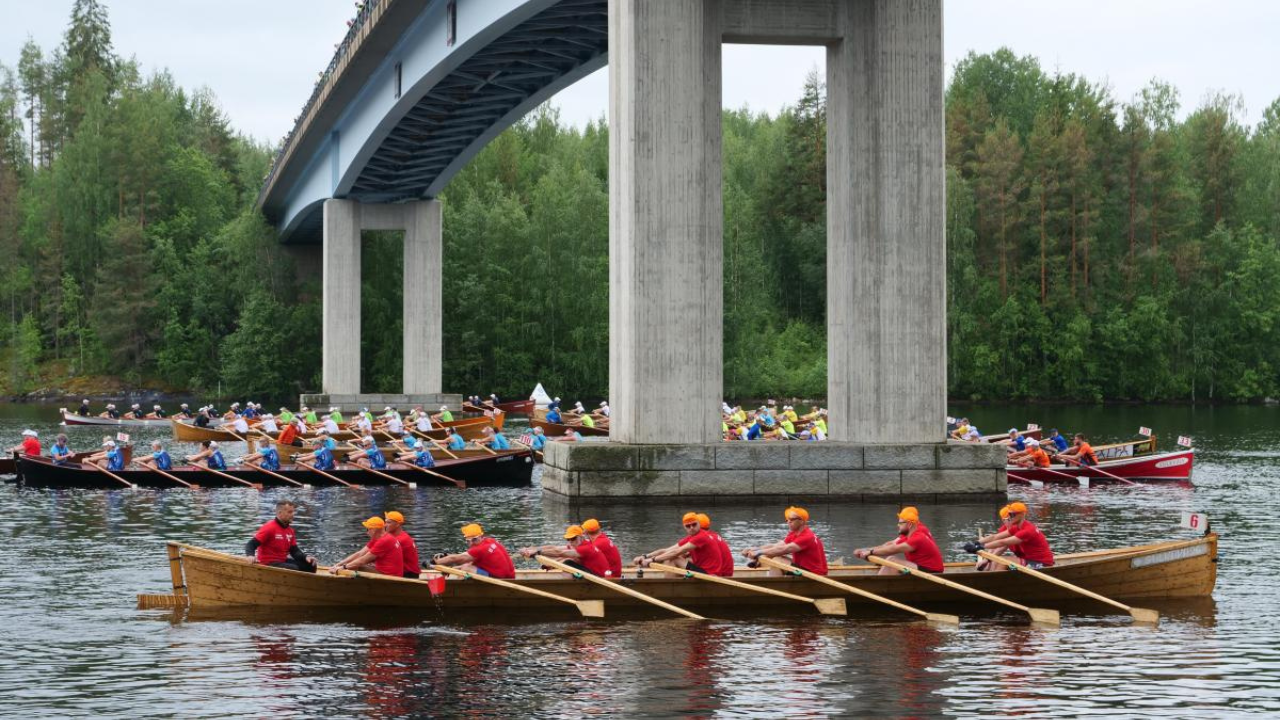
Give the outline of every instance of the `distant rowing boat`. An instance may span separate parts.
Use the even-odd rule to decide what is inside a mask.
[[[170,424],[171,420],[167,418],[163,419],[115,419],[92,416],[79,416],[65,409],[61,411],[63,424],[68,426],[81,425],[87,425],[117,427],[166,427]]]
[[[411,582],[363,573],[345,576],[297,572],[254,564],[247,558],[170,541],[168,545],[173,594],[139,596],[140,606],[321,608],[326,607],[409,607],[448,612],[502,608],[504,618],[537,619],[572,606],[468,579],[449,579],[440,593],[433,595],[427,582]],[[1216,584],[1217,534],[1192,539],[1058,556],[1056,564],[1042,572],[1111,598],[1132,600],[1208,597]],[[794,601],[733,586],[719,585],[651,570],[637,578],[634,568],[625,568],[624,586],[658,599],[710,614],[740,612],[750,608],[765,614],[801,607]],[[976,572],[972,563],[948,563],[944,577],[955,582],[1019,602],[1080,608],[1080,596],[1050,583],[1033,581],[1016,572]],[[903,603],[934,605],[969,601],[969,596],[909,575],[877,575],[877,566],[835,566],[829,578]],[[524,570],[513,583],[577,600],[601,600],[609,607],[639,607],[640,601],[556,571]],[[812,598],[842,597],[851,605],[869,602],[804,578],[766,575],[765,571],[738,567],[732,579],[748,584]]]
[[[1188,480],[1193,472],[1194,450],[1187,450],[1158,454],[1140,455],[1100,461],[1097,466],[1052,465],[1048,468],[1010,466],[1006,468],[1011,480],[1047,482],[1063,482],[1081,478],[1105,481],[1112,475],[1129,481],[1140,480],[1175,481]]]
[[[520,415],[531,416],[535,408],[535,403],[533,399],[505,402],[500,402],[492,407],[485,405],[478,405],[468,402],[463,402],[463,410],[470,412],[480,412],[491,411],[495,408],[509,415]]]
[[[191,422],[174,420],[172,424],[174,438],[179,441],[196,442],[207,440],[222,442],[235,442],[240,439],[230,432],[213,427],[200,427]],[[436,427],[441,426],[458,429],[460,435],[465,439],[479,439],[483,434],[484,427],[492,427],[501,431],[506,415],[498,412],[494,417],[483,416],[466,417],[443,423],[432,423]],[[355,439],[356,434],[345,429],[330,435],[334,440],[341,441]],[[434,438],[442,440],[448,435],[444,430],[436,429],[425,433]],[[315,433],[308,433],[303,439],[313,439],[319,436]],[[279,433],[271,433],[271,437],[276,437]],[[254,433],[256,437],[261,433]]]

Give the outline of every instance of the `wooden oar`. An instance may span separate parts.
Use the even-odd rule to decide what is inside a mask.
[[[946,614],[927,612],[899,602],[797,567],[780,562],[770,557],[757,556],[757,560],[761,564],[779,570],[785,573],[791,573],[865,598],[886,604],[904,611],[918,615],[931,622],[954,625],[960,624],[958,616]]]
[[[312,486],[305,484],[281,474],[259,466],[249,465],[255,470],[262,473],[298,487],[308,488]]]
[[[623,586],[590,573],[573,568],[559,561],[537,554],[536,559],[539,563],[607,588],[615,592],[621,593],[695,620],[703,620],[706,618],[666,602]]]
[[[319,474],[336,483],[349,488],[362,487],[341,479],[324,471],[307,464],[305,461],[295,461],[295,466],[299,466],[311,471]]]
[[[404,486],[411,488],[417,488],[417,483],[402,480],[391,475],[372,468],[367,468],[362,466],[357,463],[351,463],[361,470],[362,470]]]
[[[136,485],[127,481],[95,463],[87,462],[82,465],[88,465],[96,470],[105,474],[130,489],[136,489]]]
[[[144,469],[161,475],[181,485],[190,489],[200,489],[199,485],[183,480],[158,468],[150,466],[140,462],[135,462],[134,464]]]
[[[415,470],[422,472],[449,482],[453,484],[460,489],[467,489],[466,481],[453,478],[433,470],[421,467],[411,462],[401,462],[400,464]]]
[[[815,599],[789,593],[770,588],[758,586],[722,577],[658,563],[651,563],[649,567],[665,572],[694,578],[723,585],[775,596],[812,604],[824,615],[847,615],[846,601],[842,598]]]
[[[431,567],[435,570],[442,573],[474,580],[525,593],[565,603],[574,605],[584,617],[595,618],[604,618],[604,602],[599,600],[578,600],[536,589],[504,580],[464,571],[451,567],[436,564]]]
[[[256,489],[261,489],[261,484],[250,482],[236,477],[225,472],[203,466],[197,463],[189,463],[189,466],[201,470],[214,474],[239,484],[244,485]]]
[[[499,454],[491,448],[486,444],[473,440],[472,443],[481,448],[485,450],[488,454],[493,455]]]
[[[441,450],[452,458],[458,459],[458,457],[439,441],[427,435],[417,431],[412,431],[418,436],[431,442],[436,448]]]
[[[1136,608],[1119,602],[1034,569],[1023,566],[1014,561],[1007,558],[981,549],[977,554],[989,560],[1010,567],[1012,571],[1020,572],[1059,586],[1128,612],[1135,622],[1154,625],[1159,623],[1159,612],[1152,609]]]
[[[1083,470],[1091,472],[1095,471],[1105,476],[1118,480],[1131,486],[1136,486],[1139,484],[1102,469],[1096,465],[1085,465],[1078,460],[1070,458],[1062,458],[1065,463],[1073,463]]]
[[[998,603],[1026,612],[1034,623],[1040,623],[1050,625],[1060,625],[1060,616],[1057,610],[1041,608],[1034,608],[1019,604],[961,584],[945,579],[938,575],[919,571],[877,556],[868,556],[867,560],[878,565],[890,567],[911,575]]]

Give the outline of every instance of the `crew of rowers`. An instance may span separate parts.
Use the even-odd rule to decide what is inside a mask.
[[[1010,428],[1005,439],[999,440],[997,444],[1005,446],[1008,453],[1008,464],[1026,468],[1047,468],[1056,461],[1068,465],[1092,466],[1098,464],[1098,458],[1083,433],[1076,433],[1070,443],[1056,428],[1050,429],[1043,439],[1032,438],[1016,428]],[[947,436],[951,439],[979,443],[986,442],[978,429],[967,417],[956,419]]]
[[[117,420],[165,420],[171,418],[159,404],[154,404],[150,412],[145,411],[139,402],[131,404],[130,409],[122,413],[115,404],[109,403],[105,405],[105,409],[99,413],[93,413],[88,399],[84,399],[74,414],[81,417],[94,417]],[[194,419],[195,415],[191,412],[188,404],[183,403],[179,411],[173,415],[174,418],[183,419]]]
[[[681,519],[683,534],[674,544],[635,557],[631,562],[638,576],[651,567],[726,577],[734,575],[734,559],[727,541],[711,529],[711,518],[705,513],[687,512]],[[407,577],[434,576],[430,567],[420,567],[416,543],[402,530],[406,520],[400,512],[392,511],[362,521],[370,542],[330,567],[331,574],[349,570]],[[563,534],[563,541],[521,548],[517,552],[524,557],[556,559],[576,570],[611,579],[623,578],[622,555],[596,518],[569,526]],[[829,574],[825,548],[810,526],[808,510],[792,506],[783,511],[788,533],[776,543],[742,549],[748,568],[759,567],[761,558],[769,558],[770,574],[781,574],[787,568],[824,576]],[[1028,508],[1023,502],[1014,502],[1000,509],[1001,526],[995,531],[963,546],[968,553],[1010,554],[1017,565],[1038,570],[1055,564],[1046,536],[1027,518]],[[879,557],[909,569],[939,574],[945,571],[941,549],[915,507],[903,507],[897,514],[896,536],[880,545],[856,549],[857,558]],[[259,563],[296,570],[316,572],[315,558],[301,554],[291,524],[295,509],[292,501],[282,500],[276,504],[276,517],[264,524],[245,548]],[[469,523],[460,529],[467,548],[460,553],[437,553],[431,563],[497,579],[512,579],[517,576],[512,556],[499,540],[487,535],[479,523]],[[975,567],[981,571],[996,571],[1014,568],[981,558]],[[880,574],[894,574],[902,570],[882,565]]]
[[[608,430],[611,413],[611,409],[607,400],[600,402],[596,409],[588,411],[581,401],[575,401],[574,408],[567,410],[561,410],[561,398],[555,397],[547,406],[545,418],[546,422],[569,426],[564,436],[557,440],[582,440],[581,434],[573,431],[571,427],[582,427]]]
[[[826,440],[828,432],[827,421],[827,410],[816,406],[806,415],[800,416],[793,406],[784,404],[779,411],[774,400],[770,400],[753,412],[747,412],[740,406],[732,407],[726,402],[722,403],[722,436],[724,440],[797,440],[813,442]]]

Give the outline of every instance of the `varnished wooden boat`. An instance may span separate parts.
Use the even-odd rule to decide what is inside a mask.
[[[458,459],[488,456],[494,454],[482,448],[472,445],[463,450],[453,450],[448,453],[438,448],[428,448],[437,462],[454,459],[450,457],[450,453]],[[316,446],[307,446],[303,447],[273,443],[283,464],[292,462],[295,456],[312,452]],[[404,451],[391,447],[389,443],[381,442],[377,444],[389,461],[396,454]],[[339,446],[339,455],[357,451],[356,445],[342,442]],[[513,450],[517,451],[526,449],[513,441]]]
[[[529,450],[512,450],[455,459],[445,458],[437,461],[433,475],[400,465],[392,465],[382,474],[421,487],[434,486],[455,487],[446,478],[463,481],[467,487],[526,487],[531,485],[534,463]],[[57,465],[45,458],[19,458],[19,481],[28,487],[121,489],[120,483],[103,473],[77,465]],[[273,475],[245,467],[231,467],[226,474],[244,481],[270,486],[295,486],[280,476],[302,484],[317,486],[335,486],[340,484],[313,470],[286,465]],[[204,470],[176,466],[168,473],[182,480],[205,487],[243,487],[243,484]],[[142,469],[112,471],[118,477],[141,488],[165,489],[179,487],[178,483],[158,473]],[[349,465],[326,473],[352,485],[386,486],[399,484],[382,476]]]
[[[500,608],[535,619],[570,607],[540,597],[467,579],[448,579],[443,592],[433,596],[427,582],[409,582],[361,573],[354,577],[296,572],[252,564],[244,557],[173,542],[168,544],[173,590],[165,595],[138,596],[141,606],[320,608],[325,607],[412,607],[448,611]],[[1211,534],[1193,539],[1061,556],[1047,574],[1116,600],[1139,600],[1207,597],[1216,584],[1217,535]],[[728,613],[761,606],[766,612],[798,608],[802,603],[744,589],[650,571],[637,578],[633,567],[624,570],[624,586],[703,614]],[[1078,610],[1091,607],[1090,602],[1063,588],[1013,572],[975,572],[969,563],[947,565],[947,579],[1011,600]],[[835,566],[830,578],[911,605],[940,606],[971,605],[971,596],[908,575],[877,575],[878,566]],[[561,573],[537,570],[519,572],[515,583],[577,600],[600,600],[615,608],[638,607],[640,601]],[[864,605],[870,601],[800,577],[767,576],[763,570],[736,568],[734,580],[813,598],[843,597],[850,605]]]
[[[551,439],[561,436],[569,429],[575,430],[584,437],[609,437],[609,432],[607,428],[597,427],[587,427],[565,423],[554,423],[546,421],[546,409],[538,409],[530,418],[529,423],[531,428],[536,427],[542,427],[545,436]]]
[[[238,438],[231,433],[214,428],[202,428],[190,422],[173,420],[172,424],[174,437],[177,441],[196,442],[211,440],[221,442],[237,442]],[[480,437],[487,426],[500,430],[506,414],[498,413],[491,417],[483,415],[459,418],[442,424],[447,427],[457,428],[463,439],[475,439]],[[331,435],[334,440],[342,441],[355,439],[355,433],[343,430]],[[427,433],[438,439],[444,439],[447,435],[446,431],[437,429]],[[313,440],[318,436],[312,432],[302,437]],[[270,436],[274,437],[279,434],[273,432]],[[261,436],[255,432],[253,436]]]
[[[506,402],[500,402],[493,406],[485,405],[478,405],[468,402],[463,402],[463,410],[470,412],[482,412],[496,409],[500,410],[509,415],[518,415],[531,416],[535,408],[535,401],[531,399]]]

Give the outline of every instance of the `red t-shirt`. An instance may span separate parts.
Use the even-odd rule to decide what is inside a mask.
[[[720,553],[721,559],[721,576],[728,577],[732,576],[733,572],[735,559],[727,542],[714,531],[704,531],[712,538]]]
[[[621,554],[617,547],[607,535],[601,532],[592,540],[592,544],[602,553],[608,563],[609,567],[610,577],[618,578],[622,576],[622,567]]]
[[[692,544],[693,548],[689,554],[690,561],[698,566],[708,574],[722,576],[726,574],[723,564],[723,555],[719,544],[709,531],[701,530],[691,536],[687,535],[678,541],[679,545]],[[728,569],[728,573],[732,573],[732,565]]]
[[[404,568],[404,554],[396,537],[384,532],[383,534],[368,543],[366,547],[375,557],[375,568],[379,573],[402,577]]]
[[[416,576],[420,573],[420,560],[414,539],[407,533],[401,530],[393,536],[400,544],[403,556],[404,572],[409,572]]]
[[[473,563],[477,568],[485,570],[491,577],[501,579],[514,579],[516,575],[513,562],[505,548],[495,539],[486,537],[474,546],[469,547],[466,551],[473,559]]]
[[[287,445],[291,444],[298,434],[296,427],[293,423],[289,423],[280,433],[277,442],[282,445]]]
[[[1022,542],[1011,547],[1011,551],[1018,557],[1023,559],[1042,563],[1047,566],[1054,565],[1054,557],[1044,534],[1030,521],[1023,521],[1019,527],[1009,527],[1005,529]]]
[[[910,545],[913,549],[905,554],[906,559],[916,564],[919,568],[932,572],[943,572],[944,565],[941,553],[929,529],[923,524],[919,522],[915,531],[909,535],[900,535],[896,542]]]
[[[262,525],[254,535],[254,539],[260,543],[255,554],[257,561],[262,564],[268,564],[284,562],[289,559],[289,551],[296,543],[296,537],[295,530],[290,526],[286,527],[280,524],[276,518],[272,518]]]
[[[825,575],[829,572],[825,555],[825,550],[821,542],[810,528],[806,527],[799,532],[789,533],[784,539],[784,543],[794,543],[800,546],[800,549],[792,554],[793,562],[802,569],[821,575]]]
[[[40,457],[42,450],[41,445],[37,438],[26,436],[22,441],[23,455]]]
[[[572,547],[577,553],[578,557],[578,562],[593,573],[604,578],[609,570],[609,565],[608,561],[600,550],[590,542],[586,542]]]

